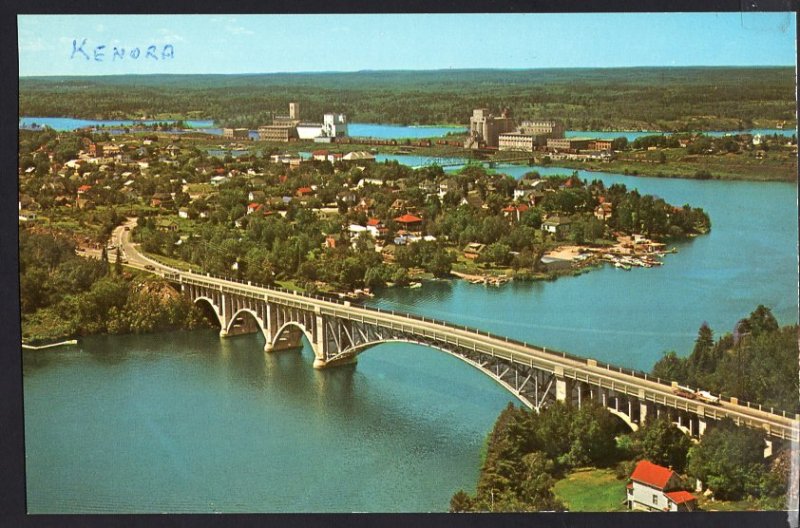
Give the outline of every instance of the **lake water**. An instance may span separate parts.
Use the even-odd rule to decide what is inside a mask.
[[[386,290],[374,304],[386,308],[409,311],[484,328],[492,332],[629,367],[649,370],[665,350],[676,350],[681,356],[690,352],[700,324],[706,320],[718,334],[731,331],[735,323],[761,304],[768,306],[783,325],[797,322],[798,260],[797,186],[789,183],[732,182],[636,177],[609,173],[577,171],[581,179],[600,179],[607,185],[622,183],[680,206],[686,203],[705,209],[712,221],[711,233],[676,245],[678,253],[665,256],[664,266],[647,269],[637,267],[627,272],[609,266],[580,276],[550,282],[514,283],[498,288],[458,282],[432,282],[417,290]],[[518,177],[534,169],[543,175],[571,174],[571,170],[553,167],[500,166],[494,170]],[[387,156],[383,159],[397,159],[402,163],[420,165],[426,160],[415,156]]]
[[[348,127],[349,135],[357,137],[370,137],[384,139],[428,138],[444,136],[451,132],[462,133],[467,130],[463,127],[429,126],[407,126],[383,124],[349,123]],[[127,127],[135,125],[151,125],[157,122],[174,124],[175,120],[91,120],[62,117],[22,117],[19,121],[19,128],[30,128],[34,125],[41,127],[48,126],[58,131],[68,131],[91,126],[108,128],[111,133],[122,133],[122,127]],[[203,132],[214,135],[222,135],[222,128],[216,127],[213,120],[186,120],[186,125],[194,131]],[[251,131],[250,135],[251,139],[258,139],[257,131]]]
[[[443,137],[450,133],[464,134],[468,128],[461,126],[409,126],[386,124],[348,123],[349,135],[355,137],[369,137],[381,139],[411,139]],[[147,120],[143,121],[121,120],[90,120],[61,117],[22,117],[19,121],[19,128],[30,128],[35,124],[41,127],[48,126],[58,131],[67,131],[92,126],[107,127],[111,133],[122,133],[122,127],[137,125],[151,125],[157,122],[173,123],[175,120]],[[599,139],[612,139],[625,136],[631,142],[639,137],[660,134],[660,132],[646,131],[611,132],[607,131],[570,131],[565,132],[565,137],[589,137]],[[744,133],[770,135],[776,134],[789,137],[796,133],[796,129],[752,129],[743,131],[711,131],[704,134],[719,137],[729,134]],[[193,131],[203,132],[213,135],[222,135],[222,128],[216,127],[213,120],[188,120],[184,122]],[[257,139],[258,135],[256,131],[250,131],[250,139]]]
[[[28,501],[30,512],[203,512],[446,511],[451,494],[460,488],[475,490],[481,445],[499,411],[512,399],[502,388],[465,363],[431,349],[401,344],[381,345],[360,356],[358,366],[314,372],[310,350],[264,355],[260,335],[221,339],[212,331],[152,335],[84,338],[78,348],[23,353]],[[704,207],[714,224],[711,233],[678,245],[679,253],[666,256],[664,267],[625,272],[609,267],[552,282],[512,283],[496,289],[457,281],[430,281],[418,289],[386,290],[372,303],[476,326],[496,333],[630,367],[649,369],[666,349],[688,354],[701,322],[707,321],[719,336],[760,304],[768,305],[782,324],[797,322],[797,190],[794,184],[659,179],[579,171],[580,177],[622,183],[671,202]],[[510,166],[496,169],[518,177],[533,168]],[[408,156],[383,156],[418,166],[427,160]],[[543,174],[570,173],[565,169],[536,167]]]
[[[512,398],[489,379],[453,357],[411,345],[385,344],[362,356],[357,367],[314,371],[311,349],[264,354],[262,337],[253,335],[220,339],[214,330],[143,336],[82,338],[80,347],[24,353],[24,366],[27,498],[29,513],[172,512],[376,512],[445,511],[455,490],[475,488],[481,446],[498,413]]]
[[[464,127],[416,126],[406,126],[386,124],[349,123],[348,126],[348,135],[355,137],[369,137],[383,139],[404,139],[408,138],[412,139],[438,137],[446,136],[448,133],[463,134],[468,130]]]

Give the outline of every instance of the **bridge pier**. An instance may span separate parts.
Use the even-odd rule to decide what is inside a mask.
[[[561,402],[568,403],[572,403],[572,392],[574,385],[574,381],[566,378],[556,378],[556,400]]]
[[[649,412],[648,404],[644,401],[640,399],[639,406],[639,422],[641,426],[644,426],[647,420],[648,410]]]
[[[319,357],[315,357],[313,364],[313,368],[319,370],[337,367],[342,366],[353,365],[357,364],[357,356],[350,356],[348,357],[331,361],[327,361]]]

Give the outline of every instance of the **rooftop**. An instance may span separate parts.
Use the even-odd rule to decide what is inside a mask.
[[[672,470],[667,468],[650,462],[646,460],[642,460],[637,465],[631,475],[631,480],[663,490],[666,486],[671,477],[676,473]]]

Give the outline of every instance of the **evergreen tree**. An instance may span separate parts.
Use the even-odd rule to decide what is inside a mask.
[[[117,276],[121,276],[123,271],[122,262],[122,258],[121,251],[119,247],[117,247],[115,252],[115,256],[114,271]]]
[[[450,501],[449,511],[452,513],[460,513],[472,511],[473,505],[473,500],[467,493],[462,490],[460,490],[454,494]]]

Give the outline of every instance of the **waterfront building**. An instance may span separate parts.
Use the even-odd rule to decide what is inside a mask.
[[[553,150],[571,152],[576,152],[580,150],[585,150],[590,148],[590,144],[595,143],[596,140],[589,138],[549,138],[547,141],[547,146],[548,150]]]
[[[541,229],[546,232],[555,235],[559,239],[565,237],[568,232],[571,225],[571,219],[564,217],[555,216],[549,218],[541,224]]]
[[[537,136],[542,136],[546,138],[563,138],[565,134],[565,127],[560,121],[552,120],[527,120],[521,122],[518,128],[518,132],[522,134]]]
[[[598,139],[593,142],[594,143],[589,145],[589,149],[592,150],[604,151],[608,151],[612,150],[612,140],[602,140]]]
[[[514,151],[533,152],[537,144],[537,136],[513,132],[509,133],[500,134],[498,138],[498,150],[505,151]]]
[[[500,134],[511,132],[514,128],[514,123],[512,118],[508,109],[504,109],[500,116],[495,116],[486,108],[473,109],[473,114],[470,119],[470,126],[469,133],[464,145],[465,148],[498,147]]]
[[[693,511],[696,507],[696,498],[690,493],[680,489],[681,485],[679,476],[671,469],[650,462],[642,459],[636,466],[630,478],[631,482],[627,486],[627,505],[629,509],[649,511]]]
[[[223,137],[230,139],[249,140],[249,129],[245,128],[223,128]]]
[[[322,135],[325,137],[333,138],[348,137],[347,119],[345,114],[326,113],[323,117]]]

